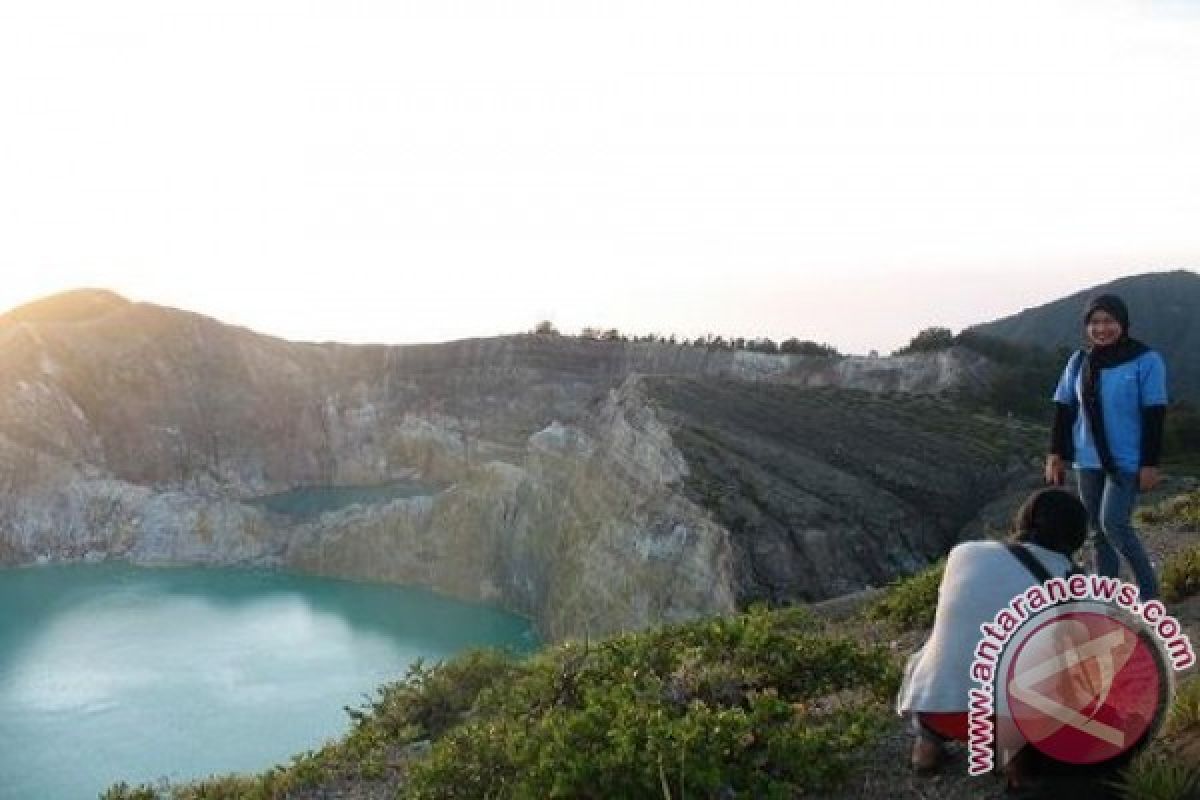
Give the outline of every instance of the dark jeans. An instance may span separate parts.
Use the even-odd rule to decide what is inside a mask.
[[[1137,474],[1120,472],[1115,478],[1101,470],[1079,469],[1077,475],[1080,498],[1088,513],[1089,526],[1094,533],[1097,573],[1104,576],[1118,577],[1119,565],[1118,551],[1123,555],[1132,568],[1143,602],[1158,597],[1158,586],[1152,565],[1132,524],[1132,516],[1138,493]]]

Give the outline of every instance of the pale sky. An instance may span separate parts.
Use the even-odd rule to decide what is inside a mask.
[[[960,329],[1129,273],[1200,266],[1200,2],[921,1],[431,0],[413,4],[394,0],[0,1],[0,310],[67,287],[97,286],[295,339],[393,342],[432,341],[527,330],[546,317],[568,333],[587,325],[630,331],[812,338],[851,352],[890,351],[930,324]]]

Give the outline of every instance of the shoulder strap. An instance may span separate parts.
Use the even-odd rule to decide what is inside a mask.
[[[1054,578],[1047,568],[1021,544],[1013,542],[1007,542],[1006,547],[1038,581],[1038,583],[1043,583]]]

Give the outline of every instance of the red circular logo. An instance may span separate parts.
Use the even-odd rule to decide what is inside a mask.
[[[1147,737],[1161,712],[1168,680],[1160,654],[1149,638],[1120,620],[1099,612],[1075,611],[1057,616],[1040,625],[1021,643],[1009,665],[1005,687],[1012,719],[1025,739],[1043,753],[1059,761],[1074,764],[1095,764],[1110,760],[1140,745]]]

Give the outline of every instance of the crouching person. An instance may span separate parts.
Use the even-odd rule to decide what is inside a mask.
[[[1045,489],[1032,494],[1018,510],[1009,541],[973,541],[957,544],[950,552],[940,587],[933,630],[926,644],[909,660],[897,703],[898,711],[909,718],[915,738],[911,757],[912,767],[920,773],[934,772],[945,758],[944,742],[968,739],[968,692],[971,687],[970,670],[982,623],[987,623],[1018,594],[1053,577],[1062,577],[1077,570],[1073,557],[1086,540],[1087,512],[1075,496],[1059,489]],[[1018,776],[1010,774],[1010,784],[1019,782]]]

